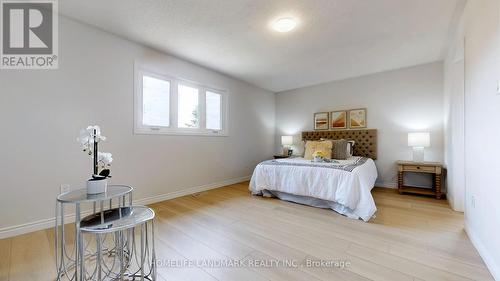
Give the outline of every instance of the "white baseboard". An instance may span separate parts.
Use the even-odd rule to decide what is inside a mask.
[[[134,204],[142,205],[146,205],[171,199],[201,192],[217,188],[234,184],[242,182],[249,180],[251,176],[244,176],[246,177],[237,178],[211,184],[205,185],[184,189],[178,191],[160,195],[144,198],[138,200],[134,200]]]
[[[494,279],[500,281],[500,264],[496,262],[489,252],[489,250],[488,249],[472,230],[469,228],[467,223],[465,223],[465,230],[469,238],[483,260]]]
[[[250,179],[251,176],[246,176],[244,177],[236,178],[210,184],[188,188],[173,192],[150,197],[134,200],[133,204],[142,205],[146,205],[167,200],[192,194],[209,190],[246,181]],[[6,227],[0,229],[0,239],[2,239],[49,228],[54,227],[55,221],[55,217],[45,219],[14,226]],[[75,221],[75,214],[69,214],[65,216],[65,223],[71,223]],[[90,215],[90,211],[82,211],[82,216]]]

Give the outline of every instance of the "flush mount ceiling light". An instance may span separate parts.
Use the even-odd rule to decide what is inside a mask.
[[[285,17],[287,18],[281,18],[275,21],[272,25],[272,27],[275,31],[283,33],[292,31],[297,25],[297,20],[294,19],[289,17]]]

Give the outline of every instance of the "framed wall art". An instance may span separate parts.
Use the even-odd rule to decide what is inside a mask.
[[[349,128],[354,129],[361,128],[365,128],[367,127],[366,116],[366,108],[361,108],[363,109],[357,109],[349,110],[349,119],[348,124],[349,122]]]
[[[314,114],[314,130],[328,130],[329,128],[329,113],[327,112],[320,112]]]
[[[347,127],[347,111],[343,110],[345,111],[336,111],[330,112],[330,129],[334,130],[337,129],[346,129]]]

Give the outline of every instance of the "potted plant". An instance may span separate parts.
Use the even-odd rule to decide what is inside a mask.
[[[323,160],[325,156],[325,154],[321,151],[317,151],[313,153],[313,162],[323,162]]]
[[[107,182],[110,177],[110,167],[113,160],[111,153],[99,152],[98,149],[98,145],[101,141],[105,141],[105,137],[101,135],[100,126],[88,126],[87,128],[80,131],[80,136],[78,140],[83,147],[83,151],[93,158],[93,163],[92,167],[93,169],[92,178],[87,181],[86,185],[88,194],[97,194],[106,192],[107,188]]]

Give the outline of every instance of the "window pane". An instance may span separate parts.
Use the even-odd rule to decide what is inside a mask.
[[[199,96],[197,87],[195,88],[183,85],[179,85],[178,90],[178,128],[199,128],[198,104],[198,100]]]
[[[215,93],[208,91],[206,93],[206,127],[207,129],[216,130],[221,130],[221,98],[222,98],[221,94]]]
[[[143,93],[142,97],[143,101],[143,112],[142,121],[143,125],[169,127],[169,109],[170,87],[170,82],[163,80],[147,76],[143,76]]]

